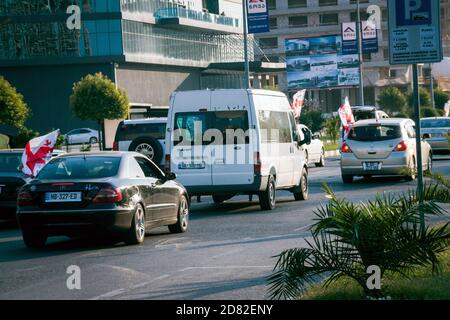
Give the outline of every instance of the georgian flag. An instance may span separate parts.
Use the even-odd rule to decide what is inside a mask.
[[[298,92],[294,94],[293,99],[292,108],[294,111],[294,116],[295,118],[299,118],[303,107],[306,90],[304,88],[303,90],[299,90]]]
[[[350,131],[351,126],[355,121],[351,108],[347,95],[345,98],[344,104],[342,104],[338,110],[338,113],[345,133],[345,137],[347,136],[349,131]]]
[[[44,136],[37,137],[29,141],[26,146],[24,152],[22,156],[22,172],[26,175],[33,177],[36,177],[39,172],[47,163],[50,159],[56,143],[59,133],[59,129]]]

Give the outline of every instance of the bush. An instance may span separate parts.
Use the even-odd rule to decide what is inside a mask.
[[[425,108],[421,108],[421,117],[438,117],[442,115],[441,112],[441,110],[433,108],[427,107]]]
[[[396,87],[389,87],[381,92],[378,99],[378,103],[382,108],[384,110],[392,114],[404,112],[407,102],[406,96]]]
[[[341,123],[339,118],[331,118],[325,121],[325,123],[324,128],[329,139],[335,144],[337,143],[339,136],[339,131],[340,125]]]
[[[439,109],[443,110],[445,103],[447,103],[450,99],[450,93],[448,93],[438,89],[434,91],[435,108]]]
[[[420,87],[419,90],[419,96],[420,104],[421,108],[431,107],[431,97],[429,91],[422,87]],[[411,108],[414,106],[413,97],[413,93],[411,92],[408,96],[408,104]]]
[[[22,128],[25,122],[30,115],[30,111],[27,105],[23,100],[23,96],[19,93],[16,90],[9,82],[2,77],[0,77],[0,123],[18,128]]]
[[[22,128],[21,128],[18,134],[18,135],[11,137],[10,144],[11,148],[24,148],[27,143],[32,139],[39,136],[39,132],[34,131],[30,129],[24,127]]]
[[[296,298],[305,291],[307,285],[316,282],[319,277],[326,277],[324,284],[326,286],[342,278],[350,278],[356,281],[367,297],[383,297],[383,290],[369,290],[366,284],[368,276],[366,272],[369,266],[377,265],[380,269],[382,276],[386,274],[402,276],[415,267],[431,266],[433,273],[439,273],[439,255],[447,249],[450,244],[450,223],[434,228],[421,226],[420,212],[429,215],[441,214],[442,210],[434,201],[437,199],[449,201],[450,190],[448,180],[444,185],[435,178],[435,182],[425,185],[425,201],[419,204],[417,193],[412,191],[398,196],[384,194],[371,201],[355,204],[345,199],[339,199],[327,185],[323,185],[330,202],[325,206],[321,206],[315,213],[317,222],[312,226],[312,240],[307,241],[307,247],[286,250],[280,254],[273,273],[268,279],[270,287],[269,292],[272,298]]]

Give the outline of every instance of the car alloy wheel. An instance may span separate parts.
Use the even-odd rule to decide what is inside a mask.
[[[180,204],[180,215],[181,225],[183,229],[186,229],[188,225],[189,219],[189,207],[187,201],[185,197],[182,197]]]
[[[146,156],[151,160],[153,159],[154,155],[154,150],[152,146],[150,144],[146,143],[140,143],[135,149],[135,151],[140,153]]]
[[[135,214],[135,224],[136,236],[140,243],[141,242],[142,242],[145,236],[145,215],[143,210],[141,206],[138,206],[138,207]]]

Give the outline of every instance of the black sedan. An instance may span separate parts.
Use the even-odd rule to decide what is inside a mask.
[[[188,226],[189,204],[186,189],[175,180],[175,174],[165,175],[157,166],[142,154],[131,152],[94,152],[62,155],[52,160],[41,170],[36,179],[21,188],[18,196],[17,216],[25,244],[29,247],[41,247],[45,245],[48,236],[65,235],[69,236],[94,235],[107,236],[120,235],[127,244],[138,244],[144,241],[146,230],[153,227],[167,225],[172,233],[186,232]]]
[[[24,175],[21,170],[21,159],[23,151],[22,149],[12,149],[8,150],[0,150],[0,219],[15,220],[16,210],[16,206],[18,190],[25,184],[31,180]]]

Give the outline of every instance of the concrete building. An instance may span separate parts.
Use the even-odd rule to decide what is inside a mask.
[[[175,90],[227,87],[241,87],[243,63],[242,0],[87,0],[79,1],[65,0],[39,1],[1,0],[0,5],[0,75],[4,77],[23,94],[33,113],[26,126],[44,132],[57,127],[64,132],[80,126],[96,127],[95,123],[84,122],[74,117],[68,104],[73,84],[87,74],[102,72],[128,93],[132,108],[147,111],[145,115],[160,116],[166,114],[170,94]],[[81,28],[70,29],[72,11],[68,14],[67,9],[70,5],[81,4]],[[253,41],[250,37],[250,56],[253,60]],[[257,66],[253,64],[253,68],[265,69],[262,63]]]
[[[256,37],[265,54],[261,59],[276,62],[285,62],[285,39],[291,37],[310,37],[341,34],[340,25],[343,22],[357,21],[356,0],[268,0],[271,32],[259,34]],[[379,91],[388,86],[396,86],[404,90],[410,90],[411,84],[411,68],[407,66],[389,66],[388,37],[388,16],[386,0],[360,0],[361,10],[361,17],[364,21],[367,17],[367,8],[371,5],[378,5],[381,9],[381,24],[382,30],[378,31],[379,47],[378,53],[364,55],[363,64],[365,105],[375,105]],[[351,103],[356,104],[358,100],[358,88],[321,90],[310,91],[307,95],[317,101],[321,109],[326,112],[335,111],[340,104],[344,96],[349,96]],[[441,0],[442,41],[445,55],[450,57],[450,0]],[[282,91],[288,92],[286,71],[270,78],[271,82],[277,83]],[[422,84],[426,84],[429,73],[429,66],[419,66]]]

